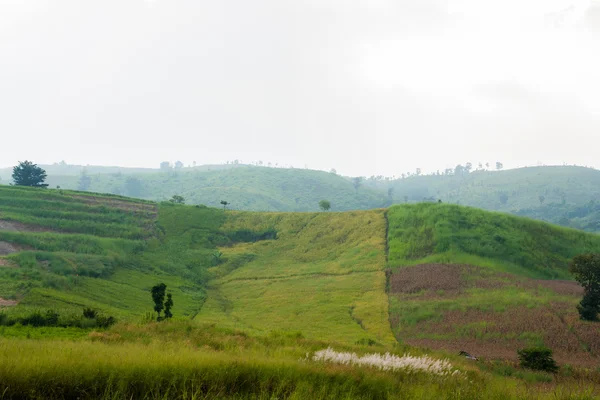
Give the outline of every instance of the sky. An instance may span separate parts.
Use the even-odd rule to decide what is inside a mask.
[[[71,164],[157,167],[162,160],[211,165],[237,159],[245,163],[260,161],[299,168],[332,169],[346,175],[396,175],[419,168],[428,173],[468,162],[503,162],[506,168],[530,165],[573,164],[600,167],[600,2],[596,0],[245,0],[0,0],[0,168],[27,159],[43,165],[63,160]]]

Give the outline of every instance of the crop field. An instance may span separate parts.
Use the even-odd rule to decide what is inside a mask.
[[[224,263],[209,270],[214,277],[209,283],[208,298],[197,318],[202,321],[212,321],[236,328],[267,332],[273,330],[297,331],[310,338],[326,337],[330,340],[351,343],[362,340],[389,343],[393,340],[387,319],[388,312],[385,291],[385,222],[383,210],[361,212],[306,214],[277,213],[269,214],[230,212],[224,227],[225,231],[253,230],[262,231],[273,230],[277,232],[277,240],[265,240],[220,248]]]

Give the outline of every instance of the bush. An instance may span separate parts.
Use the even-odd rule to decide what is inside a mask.
[[[533,347],[519,350],[517,352],[521,367],[528,368],[528,369],[544,371],[553,373],[558,371],[558,367],[555,361],[552,357],[552,352],[550,349],[543,347]]]

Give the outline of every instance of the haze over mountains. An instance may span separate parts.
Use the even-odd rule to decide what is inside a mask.
[[[214,165],[160,169],[82,166],[58,163],[46,166],[50,187],[124,195],[155,201],[169,200],[175,194],[183,196],[188,204],[200,204],[219,207],[221,199],[228,201],[231,209],[257,211],[319,211],[319,200],[329,200],[332,204],[332,211],[342,211],[388,207],[393,204],[429,201],[466,205],[496,211],[503,211],[589,231],[600,231],[600,171],[590,168],[571,166],[545,166],[503,170],[485,170],[496,166],[471,165],[427,175],[420,172],[408,173],[399,178],[380,177],[358,178],[344,177],[332,171],[328,172],[303,169],[277,168],[264,166],[236,164]],[[0,169],[0,183],[10,183],[10,169]],[[82,176],[87,177],[87,185],[82,185]]]

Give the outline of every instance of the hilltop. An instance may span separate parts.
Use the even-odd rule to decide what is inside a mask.
[[[219,207],[221,199],[228,201],[233,209],[255,211],[318,211],[318,201],[325,199],[331,201],[334,211],[342,211],[385,207],[394,204],[441,200],[445,203],[466,205],[494,211],[504,211],[574,228],[595,232],[600,230],[600,171],[588,168],[571,166],[552,166],[530,167],[499,171],[476,170],[469,173],[421,175],[414,174],[401,179],[379,177],[363,178],[359,188],[354,188],[351,178],[316,170],[276,168],[236,164],[173,168],[167,170],[113,167],[79,166],[64,164],[44,166],[49,174],[48,182],[51,186],[128,196],[155,201],[169,200],[174,193],[184,196],[188,204],[202,204]],[[1,182],[10,182],[10,169],[0,170]],[[80,179],[82,172],[89,177],[88,185],[81,186]]]

